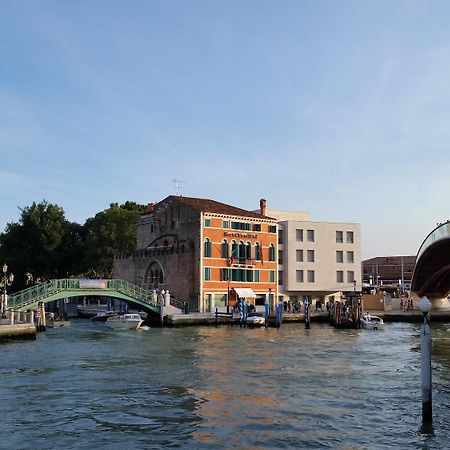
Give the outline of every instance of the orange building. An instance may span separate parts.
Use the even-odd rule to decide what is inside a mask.
[[[260,200],[260,212],[252,212],[212,200],[178,196],[170,196],[156,204],[150,204],[147,212],[142,215],[137,227],[137,250],[117,256],[114,266],[114,276],[134,282],[147,289],[168,290],[178,300],[189,303],[191,311],[207,312],[234,306],[239,298],[244,298],[261,309],[267,300],[273,307],[278,295],[277,285],[278,279],[278,252],[277,248],[278,236],[277,221],[265,215],[265,200]]]
[[[278,294],[277,289],[277,235],[277,221],[264,215],[265,200],[261,200],[261,214],[248,211],[216,211],[212,208],[202,211],[201,232],[201,239],[203,246],[201,261],[201,295],[205,311],[212,311],[216,307],[222,308],[227,305],[234,306],[239,298],[247,298],[251,304],[262,307],[267,299],[272,305]]]

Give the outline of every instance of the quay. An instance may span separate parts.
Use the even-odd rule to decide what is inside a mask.
[[[37,332],[35,326],[31,324],[17,324],[13,325],[0,325],[0,341],[17,340],[35,340]]]

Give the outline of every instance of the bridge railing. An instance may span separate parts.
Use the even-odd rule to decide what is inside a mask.
[[[37,302],[53,294],[70,289],[79,289],[79,279],[56,279],[50,281],[38,284],[30,287],[17,293],[8,296],[8,308],[12,309],[19,308],[28,304]]]
[[[107,285],[108,289],[112,289],[134,298],[152,306],[158,306],[157,302],[153,301],[151,292],[136,285],[132,283],[119,279],[112,279],[107,281]]]
[[[14,309],[21,308],[28,305],[36,303],[52,295],[65,291],[87,290],[92,291],[92,295],[95,295],[95,292],[107,290],[114,290],[133,298],[136,300],[153,307],[158,307],[157,301],[153,301],[153,297],[149,291],[124,280],[116,279],[102,280],[106,282],[103,288],[90,288],[82,286],[79,279],[55,279],[50,281],[38,284],[30,287],[17,293],[8,296],[8,309]]]

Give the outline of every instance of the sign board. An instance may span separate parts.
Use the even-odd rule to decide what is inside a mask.
[[[95,279],[80,279],[80,289],[106,289],[107,287],[107,280]]]

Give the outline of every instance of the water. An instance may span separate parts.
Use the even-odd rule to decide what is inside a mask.
[[[421,410],[419,332],[418,326],[409,324],[388,324],[385,331],[335,330],[327,325],[312,324],[311,330],[305,330],[302,324],[286,324],[280,329],[242,329],[228,326],[130,331],[117,331],[87,320],[74,320],[70,328],[52,329],[33,342],[20,342],[1,345],[0,391],[1,429],[0,448],[11,449],[47,448],[134,449],[169,447],[194,448],[331,448],[335,449],[432,448],[448,448],[450,389],[450,327],[433,325],[434,347],[433,371],[435,431],[434,436],[419,434]]]

